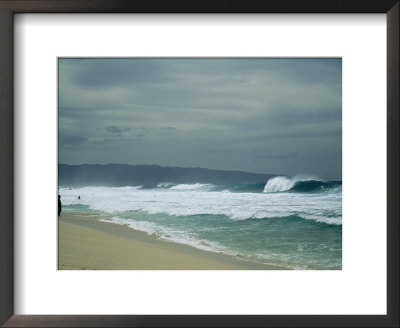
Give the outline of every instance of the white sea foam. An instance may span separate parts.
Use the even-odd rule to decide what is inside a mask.
[[[160,188],[152,189],[126,188],[90,187],[72,189],[60,188],[63,205],[74,205],[78,204],[87,205],[90,209],[113,213],[129,211],[144,211],[150,214],[164,213],[175,216],[204,215],[202,214],[225,215],[234,220],[259,219],[267,218],[286,217],[296,215],[302,218],[330,224],[341,224],[341,194],[312,194],[290,193],[241,193],[219,192],[208,192],[203,190],[177,189],[172,190]],[[199,185],[194,188],[206,188],[207,185]]]
[[[127,226],[135,230],[141,231],[146,233],[149,235],[162,239],[182,244],[189,245],[202,250],[210,251],[218,253],[222,253],[230,255],[237,255],[237,253],[231,251],[217,243],[207,240],[199,239],[194,236],[190,232],[174,229],[167,227],[158,225],[152,222],[144,221],[138,221],[130,219],[126,219],[122,218],[116,216],[111,218],[111,220],[105,219],[101,219],[100,221],[122,225]]]
[[[212,189],[213,187],[213,185],[209,184],[203,184],[197,183],[195,184],[181,184],[174,186],[170,188],[172,190],[176,190],[195,191],[195,190],[200,191],[207,191]]]
[[[303,181],[311,181],[309,180],[321,181],[320,179],[314,176],[308,175],[304,175],[300,174],[293,177],[293,178],[282,176],[275,177],[268,180],[264,188],[264,192],[278,192],[287,191],[293,188],[296,183],[296,182]]]
[[[168,182],[162,182],[157,184],[157,188],[166,188],[170,187],[174,185],[174,183]]]

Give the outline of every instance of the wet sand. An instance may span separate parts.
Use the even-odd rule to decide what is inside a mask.
[[[247,261],[231,256],[200,250],[193,247],[163,240],[124,226],[98,221],[98,217],[89,216],[83,213],[69,212],[63,212],[59,218],[58,233],[59,240],[58,259],[58,269],[63,270],[271,270],[284,268]]]

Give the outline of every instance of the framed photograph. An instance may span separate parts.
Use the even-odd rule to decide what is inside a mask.
[[[1,236],[0,323],[5,326],[235,326],[298,327],[302,326],[395,327],[399,325],[398,261],[399,133],[399,1],[312,1],[203,3],[114,1],[71,2],[65,1],[0,1],[1,27],[1,131]]]

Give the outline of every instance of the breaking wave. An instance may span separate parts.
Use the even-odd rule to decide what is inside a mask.
[[[316,192],[334,188],[342,186],[340,181],[323,181],[316,177],[312,176],[297,175],[292,178],[283,176],[279,176],[268,180],[264,188],[264,193],[281,192],[287,191],[302,192]]]

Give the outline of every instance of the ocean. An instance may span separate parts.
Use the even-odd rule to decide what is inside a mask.
[[[176,184],[167,181],[160,183],[155,187],[147,188],[142,186],[59,188],[64,211],[76,211],[85,213],[101,220],[143,231],[152,236],[182,244],[186,244],[203,250],[235,256],[244,260],[281,266],[286,268],[306,270],[341,270],[342,264],[342,181],[325,181],[309,176],[297,176],[293,178],[279,176],[260,184],[243,183],[234,185],[192,184]]]

